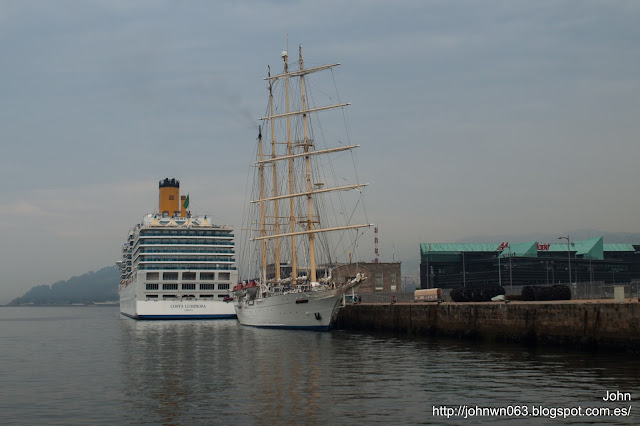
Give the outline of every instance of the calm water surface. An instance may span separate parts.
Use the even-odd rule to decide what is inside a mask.
[[[0,307],[0,355],[1,363],[0,424],[350,424],[507,423],[637,424],[640,420],[640,362],[630,354],[586,354],[572,350],[542,349],[532,350],[515,345],[482,345],[452,340],[411,339],[344,332],[321,333],[256,329],[239,326],[235,321],[167,321],[139,322],[120,316],[118,307]],[[594,417],[571,416],[566,419],[543,417],[507,417],[486,415],[468,418],[438,416],[432,408],[442,406],[495,407],[519,406],[570,409],[602,407],[611,409],[611,415]],[[631,401],[603,402],[606,391],[631,393]],[[613,416],[614,408],[632,408],[630,416]]]

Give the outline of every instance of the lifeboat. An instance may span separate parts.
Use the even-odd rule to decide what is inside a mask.
[[[251,281],[245,285],[245,290],[249,296],[250,299],[254,299],[257,293],[258,288],[258,284],[255,281]]]
[[[245,285],[244,283],[240,283],[232,288],[234,289],[232,290],[236,297],[240,298],[244,296],[246,294]]]

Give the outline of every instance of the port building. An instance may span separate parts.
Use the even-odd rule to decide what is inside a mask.
[[[518,286],[578,282],[626,283],[640,280],[640,244],[605,244],[602,236],[585,240],[573,241],[566,237],[563,241],[553,243],[534,241],[513,243],[509,242],[475,243],[420,243],[421,258],[420,269],[420,288],[446,288],[509,285]]]
[[[358,272],[368,278],[357,288],[357,293],[402,293],[402,287],[401,262],[375,262],[368,262],[342,263],[334,265],[318,265],[318,277],[332,277],[333,281],[340,283],[345,283],[355,278]],[[280,264],[281,276],[291,276],[291,268],[290,264]],[[267,279],[273,279],[275,276],[275,265],[269,264],[267,268]],[[298,270],[301,275],[308,274],[308,267],[304,266],[298,266]]]

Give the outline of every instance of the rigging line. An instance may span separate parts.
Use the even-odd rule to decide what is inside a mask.
[[[346,109],[341,107],[343,118],[348,144],[350,144],[350,133],[348,125],[348,122],[346,118]],[[331,70],[332,79],[334,84],[334,87],[336,91],[336,98],[338,103],[341,103],[341,100],[339,92],[337,89],[337,85],[334,72]]]
[[[325,222],[331,220],[336,224],[344,221],[338,220],[337,214],[337,210],[334,206],[334,197],[324,197],[328,199],[328,205],[324,203],[320,203],[319,200],[314,200],[314,208],[319,217],[325,218]],[[320,175],[324,182],[327,182],[326,173],[321,173],[328,168],[335,172],[332,162],[329,162],[327,167],[323,167],[319,164],[315,164],[314,170]],[[330,247],[328,235],[322,235],[323,239],[322,239],[325,249],[331,253],[337,250],[330,250]],[[341,196],[337,194],[331,194],[338,197],[338,200],[342,200]],[[335,246],[337,248],[341,244],[339,240]],[[329,215],[329,211],[333,212],[332,216]],[[333,208],[329,209],[329,204]]]
[[[315,214],[319,218],[323,218],[322,222],[323,222],[325,227],[329,222],[330,218],[325,203],[320,202],[316,197],[313,201],[313,206]],[[329,237],[326,233],[318,235],[325,256],[329,258],[329,261],[331,261],[331,255],[332,251],[330,250]],[[314,168],[317,173],[318,171],[317,163]],[[337,224],[334,216],[333,222]],[[328,197],[330,201],[333,197]]]
[[[247,229],[243,228],[240,231],[240,235],[250,237],[248,238],[242,238],[237,242],[242,245],[240,251],[240,257],[241,261],[240,270],[242,273],[246,273],[249,278],[252,274],[252,270],[251,259],[252,245],[249,241],[251,237],[251,227],[247,227]],[[245,188],[245,202],[243,203],[242,224],[249,224],[253,209],[253,206],[247,201],[247,195],[251,196],[255,192],[255,188],[250,184],[252,173],[247,173]],[[253,178],[254,176],[254,182],[257,173],[257,169],[254,169]],[[257,156],[258,148],[256,145],[255,155]],[[249,164],[249,170],[251,170],[251,164]]]
[[[323,95],[330,100],[334,101],[333,97],[325,91],[320,88],[316,87],[315,82],[309,82],[309,80],[305,80],[305,85],[307,97],[310,101],[310,105],[318,105],[315,101],[315,93],[319,93]]]
[[[358,232],[358,234],[354,240],[353,248],[353,252],[358,254],[358,258],[360,255],[358,249],[358,244],[361,238],[364,237],[365,233],[364,229],[362,232]]]
[[[322,181],[329,182],[328,176],[332,177],[332,182],[337,182],[336,169],[333,161],[329,158],[325,161],[321,162],[316,162],[314,169],[316,171],[316,175],[321,177]],[[324,127],[321,122],[316,124],[320,132],[321,137],[317,142],[317,146],[326,145],[325,140],[327,135]],[[334,205],[334,201],[337,201],[341,207],[341,210],[345,210],[343,194],[333,194],[338,198],[335,200],[333,197],[329,197],[329,204]],[[337,218],[335,205],[331,210],[333,213],[333,219],[336,223],[341,222]],[[339,155],[331,156],[337,160],[345,153],[336,153]],[[328,215],[324,216],[328,206],[324,206],[324,211],[323,216],[328,218]],[[311,95],[312,101],[313,99],[313,95]]]
[[[347,140],[348,142],[350,138],[348,130],[348,124],[346,118],[346,113],[345,108],[341,108],[343,120]],[[330,69],[333,84],[336,95],[336,99],[340,102],[340,94],[338,90],[334,72]],[[352,168],[355,173],[356,183],[359,182],[358,170],[353,160],[353,155],[351,156],[352,162]],[[340,196],[339,200],[341,209],[346,212],[346,207],[344,198]],[[334,168],[330,169],[335,180],[337,178]]]
[[[360,202],[360,200],[358,200],[358,201],[351,214],[351,215],[346,222],[347,223],[349,224],[352,223],[353,215],[354,215],[357,208],[357,206]],[[336,246],[342,244],[342,241],[347,233],[345,231],[339,238],[336,244]]]
[[[348,145],[351,145],[350,131],[347,118],[347,113],[346,108],[340,108],[342,113],[346,136]],[[353,169],[355,173],[356,182],[360,182],[360,180],[355,158],[356,154],[353,152],[351,152],[351,157]],[[337,89],[337,84],[335,78],[335,74],[332,68],[331,71],[332,78],[336,92],[336,98],[338,103],[341,103],[340,93]],[[369,222],[365,203],[363,202],[363,213],[364,211],[366,221]],[[364,199],[364,192],[360,192],[360,196],[362,200]]]
[[[323,126],[322,122],[315,122],[314,125],[319,128],[320,132],[324,137],[323,141],[329,139],[337,141],[339,145],[344,145],[341,139],[344,139],[337,136],[332,132]],[[310,99],[310,105],[316,105],[314,97],[314,93],[312,90],[307,97]],[[331,99],[333,99],[322,91],[316,89],[316,91],[320,92],[324,94]],[[344,110],[344,106],[339,109]],[[345,131],[347,127],[345,124]],[[344,111],[343,112],[343,119],[344,117]],[[348,134],[346,135],[348,140]],[[349,103],[344,103],[347,104]],[[326,136],[331,136],[329,137]]]

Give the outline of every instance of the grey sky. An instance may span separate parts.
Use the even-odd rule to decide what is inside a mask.
[[[360,144],[361,179],[371,183],[366,197],[369,218],[379,226],[381,260],[403,260],[403,275],[417,275],[420,242],[449,242],[475,235],[565,233],[573,229],[639,232],[637,166],[640,155],[640,2],[632,1],[186,1],[4,1],[0,9],[0,53],[2,57],[0,112],[2,139],[0,202],[0,303],[5,303],[37,284],[49,283],[110,265],[119,258],[119,248],[129,228],[157,206],[157,181],[165,177],[179,178],[195,212],[212,213],[216,222],[238,226],[258,120],[267,106],[264,78],[268,64],[279,71],[288,33],[291,51],[302,43],[308,66],[337,61],[344,65],[336,70],[341,97],[353,104],[349,111],[351,140]]]

